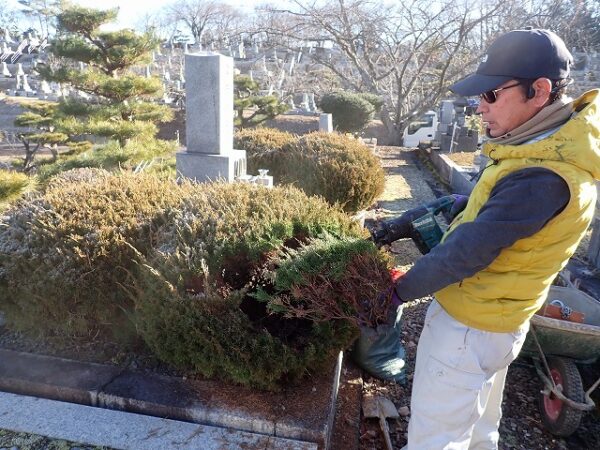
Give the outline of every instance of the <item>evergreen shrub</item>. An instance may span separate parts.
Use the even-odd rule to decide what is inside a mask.
[[[369,93],[358,93],[357,95],[363,99],[367,101],[373,106],[374,112],[375,113],[379,113],[383,105],[383,98],[375,94]]]
[[[352,213],[368,207],[383,191],[385,179],[379,160],[368,147],[352,138],[335,133],[311,133],[302,137],[296,137],[291,134],[265,128],[252,130],[244,130],[235,134],[235,147],[247,151],[249,173],[255,173],[260,168],[268,169],[276,184],[293,184],[309,195],[322,197],[331,204],[338,204],[347,212]]]
[[[352,320],[357,298],[363,302],[378,299],[382,284],[357,282],[350,285],[353,292],[350,306],[343,303],[346,291],[339,285],[358,273],[372,281],[386,270],[373,244],[365,240],[365,231],[342,211],[291,186],[271,189],[243,184],[173,182],[143,173],[123,172],[115,175],[103,170],[87,168],[66,172],[51,179],[45,191],[21,200],[8,210],[0,234],[0,305],[13,329],[50,336],[108,339],[124,344],[141,338],[160,359],[191,375],[214,377],[264,389],[277,389],[308,374],[334,365],[338,352],[348,347],[358,333],[357,321]],[[314,314],[304,316],[298,313],[305,303],[297,294],[289,305],[280,300],[297,285],[274,284],[273,272],[278,267],[288,269],[295,258],[304,258],[294,270],[301,276],[306,271],[306,282],[298,284]],[[347,313],[324,320],[329,312],[315,303],[314,292],[326,293],[328,303]],[[322,243],[317,251],[329,256],[315,266],[304,250]],[[330,281],[341,290],[323,289]]]
[[[16,329],[47,335],[68,336],[92,336],[100,332],[107,332],[117,339],[128,339],[132,330],[127,328],[126,312],[131,310],[131,301],[120,287],[132,269],[134,258],[137,252],[147,253],[153,241],[153,234],[158,225],[171,219],[164,214],[165,207],[179,205],[182,196],[181,189],[174,182],[169,184],[149,176],[141,177],[125,173],[120,176],[112,176],[105,171],[88,169],[75,174],[65,174],[53,180],[49,189],[18,202],[5,213],[4,225],[0,230],[0,306]]]
[[[234,136],[234,147],[238,149],[244,149],[247,153],[247,169],[249,173],[257,173],[258,169],[269,169],[270,175],[274,176],[274,182],[277,184],[285,183],[286,167],[289,163],[285,160],[289,147],[299,138],[293,134],[270,128],[256,128],[254,129],[246,129],[236,132]]]
[[[121,170],[134,170],[141,165],[150,167],[152,172],[175,176],[175,167],[174,154],[176,150],[175,141],[167,141],[145,136],[140,136],[129,140],[123,147],[116,141],[112,141],[101,147],[92,149],[64,157],[55,162],[40,166],[38,177],[40,182],[44,183],[54,176],[62,172],[80,168],[102,168],[110,171]]]
[[[348,346],[356,335],[357,328],[348,321],[315,322],[299,318],[285,318],[282,313],[269,312],[267,305],[253,297],[263,269],[272,256],[285,249],[295,248],[317,236],[329,234],[337,238],[345,236],[363,237],[363,230],[340,211],[332,208],[320,199],[310,198],[295,188],[265,189],[259,186],[233,184],[209,184],[196,187],[171,222],[159,232],[156,250],[146,258],[139,276],[131,290],[135,299],[137,328],[151,349],[162,359],[173,365],[209,376],[218,376],[234,382],[266,389],[278,389],[283,382],[294,382],[304,374],[319,370],[334,363],[337,353]]]
[[[364,326],[374,328],[378,325],[386,323],[392,300],[391,292],[392,280],[388,269],[391,265],[391,259],[366,240],[354,237],[334,238],[326,235],[313,240],[297,249],[288,250],[271,259],[262,276],[268,283],[259,286],[255,295],[257,299],[266,303],[271,311],[284,313],[285,317],[307,319],[319,323],[334,320],[344,320],[358,327]]]
[[[6,207],[11,202],[16,200],[35,187],[35,180],[24,173],[6,170],[0,170],[0,209]]]
[[[343,91],[339,91],[323,95],[319,102],[319,107],[326,113],[331,113],[334,127],[338,132],[360,132],[372,119],[376,109],[369,99],[367,99],[358,94]]]

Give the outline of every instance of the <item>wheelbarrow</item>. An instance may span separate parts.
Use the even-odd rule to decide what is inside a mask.
[[[544,386],[538,397],[539,409],[544,426],[555,435],[563,437],[571,435],[578,427],[584,412],[593,410],[596,406],[590,395],[600,384],[600,378],[585,392],[577,364],[594,364],[600,357],[600,301],[573,287],[551,286],[546,304],[559,305],[562,318],[551,318],[536,314],[531,320],[531,327],[522,351],[523,355],[532,357],[537,372]],[[584,317],[581,323],[570,321],[569,316],[575,311],[583,313]]]

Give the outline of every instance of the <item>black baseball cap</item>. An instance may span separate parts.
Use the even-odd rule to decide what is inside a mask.
[[[491,44],[475,73],[469,75],[450,86],[450,90],[462,96],[475,96],[496,88],[507,81],[517,78],[534,79],[544,77],[553,80],[569,78],[570,67],[573,63],[573,58],[562,39],[551,31],[543,29],[524,29],[522,30],[514,30],[500,36]]]

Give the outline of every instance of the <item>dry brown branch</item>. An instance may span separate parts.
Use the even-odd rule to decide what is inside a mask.
[[[304,284],[294,286],[287,295],[278,296],[277,302],[286,308],[286,317],[292,318],[303,318],[318,322],[334,320],[347,320],[359,326],[375,327],[385,322],[392,303],[392,283],[390,275],[372,255],[357,255],[348,263],[344,276],[337,281],[324,274],[311,275]]]

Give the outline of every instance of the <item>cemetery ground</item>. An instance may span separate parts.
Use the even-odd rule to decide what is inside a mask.
[[[410,417],[410,398],[411,380],[419,335],[430,298],[423,298],[406,305],[403,321],[403,342],[407,351],[407,363],[408,383],[404,386],[375,379],[363,374],[347,360],[344,364],[336,414],[336,420],[331,447],[336,450],[356,449],[365,450],[385,448],[377,421],[361,417],[360,402],[365,395],[380,394],[392,400],[401,414],[400,420],[389,421],[394,448],[401,449],[406,442],[407,423]],[[568,439],[557,439],[543,429],[537,408],[536,397],[542,385],[529,361],[519,360],[509,370],[504,401],[504,414],[500,429],[500,449],[600,449],[600,420],[597,411],[586,415],[579,430]],[[426,167],[416,150],[380,146],[376,150],[386,171],[386,190],[367,214],[367,219],[374,220],[389,217],[433,199],[436,193],[446,193],[446,187]],[[136,354],[124,354],[109,345],[93,346],[65,345],[53,348],[49,343],[27,338],[0,328],[0,347],[27,352],[56,355],[71,358],[125,366],[136,370],[157,372],[172,375],[179,374],[142,351]],[[0,430],[0,449],[90,449],[94,447],[64,441],[50,440],[45,437]],[[391,250],[399,267],[408,268],[420,254],[411,242],[403,241],[394,245]],[[292,118],[283,118],[278,121],[286,130],[315,126],[310,120],[297,121]]]

